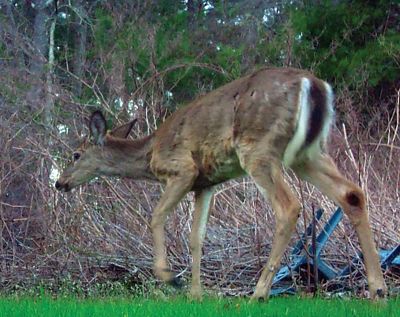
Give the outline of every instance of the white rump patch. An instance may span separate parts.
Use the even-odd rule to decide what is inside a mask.
[[[326,115],[324,119],[324,124],[322,129],[321,138],[320,142],[321,141],[325,143],[328,137],[333,119],[334,117],[334,96],[333,91],[331,87],[328,83],[324,82],[327,94],[327,110]]]
[[[283,164],[288,167],[293,163],[297,154],[305,142],[306,138],[307,130],[308,123],[310,114],[309,103],[308,103],[310,87],[310,80],[307,78],[302,78],[301,83],[301,87],[298,100],[297,124],[294,135],[288,144],[285,151],[283,158]]]

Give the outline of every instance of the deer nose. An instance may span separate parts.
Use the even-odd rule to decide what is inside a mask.
[[[56,181],[55,186],[55,187],[57,190],[61,190],[62,186],[59,181]]]

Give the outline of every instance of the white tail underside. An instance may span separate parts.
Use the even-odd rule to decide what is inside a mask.
[[[327,108],[325,112],[325,116],[323,119],[323,126],[318,136],[311,144],[304,148],[304,144],[306,140],[310,117],[310,105],[309,101],[310,89],[311,84],[309,79],[304,77],[301,81],[301,86],[298,101],[297,126],[294,134],[287,146],[283,158],[283,162],[285,166],[289,167],[295,163],[298,158],[311,158],[321,152],[321,144],[325,144],[329,134],[330,128],[334,113],[333,106],[333,93],[330,85],[325,82],[324,83],[326,90],[326,96]]]

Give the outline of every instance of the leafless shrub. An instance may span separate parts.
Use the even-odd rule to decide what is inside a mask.
[[[166,72],[190,66],[207,68],[220,73],[224,70],[217,66],[199,63],[173,65],[163,70],[158,70],[154,59],[146,78],[138,78],[133,94],[128,94],[122,89],[124,66],[117,55],[107,52],[99,52],[97,64],[84,70],[89,74],[84,78],[77,77],[66,65],[55,65],[58,76],[53,77],[52,90],[42,91],[55,97],[56,105],[52,110],[51,122],[45,122],[42,115],[45,110],[44,95],[34,107],[26,97],[34,81],[39,87],[48,87],[49,82],[42,78],[35,78],[24,61],[41,60],[29,39],[23,36],[29,32],[27,22],[18,34],[11,29],[0,30],[6,54],[18,56],[14,61],[0,60],[0,84],[2,88],[0,98],[0,286],[7,291],[17,284],[30,285],[43,281],[54,281],[68,275],[88,286],[111,277],[120,278],[126,274],[143,283],[152,279],[152,243],[149,225],[151,214],[162,190],[161,185],[124,179],[100,179],[69,194],[60,194],[53,189],[52,173],[66,163],[59,156],[71,152],[73,147],[71,140],[85,133],[85,118],[94,107],[100,107],[117,122],[125,122],[132,114],[128,104],[135,104],[134,114],[139,120],[134,132],[137,138],[152,132],[169,115],[163,78]],[[357,182],[366,190],[371,221],[378,247],[389,250],[400,242],[400,168],[400,89],[376,111],[368,125],[360,119],[360,109],[353,101],[367,98],[361,95],[356,98],[344,87],[337,95],[337,107],[341,115],[340,122],[333,130],[330,152],[346,175]],[[231,181],[218,187],[205,241],[202,271],[206,286],[227,294],[247,294],[251,291],[268,256],[273,235],[274,221],[272,210],[249,179]],[[166,231],[169,258],[174,270],[186,278],[190,278],[189,234],[192,223],[193,198],[190,193],[169,218]],[[323,256],[335,269],[344,268],[360,251],[354,231],[345,218],[339,225],[324,250]],[[321,222],[317,226],[320,231],[336,207],[310,185],[301,182],[288,171],[287,180],[304,203],[304,213],[300,218],[292,244],[297,240],[311,220],[312,210],[320,207],[326,210]],[[63,82],[67,78],[72,78],[91,91],[96,105],[81,104],[77,95]],[[344,283],[359,288],[365,279],[361,270],[355,269]],[[149,27],[149,36],[143,43],[155,59],[154,35]],[[400,286],[399,276],[387,271],[386,275],[390,286]],[[141,5],[127,2],[128,9],[115,8],[125,13],[140,9]],[[298,65],[295,56],[287,55],[287,65]],[[323,283],[322,288],[329,289],[336,280]],[[116,99],[121,99],[121,107],[113,107]],[[294,275],[294,283],[302,285],[298,275]],[[123,14],[117,22],[117,26],[127,17]],[[106,63],[112,64],[111,70],[104,67]],[[289,261],[288,252],[284,262]]]
[[[10,288],[17,283],[34,283],[39,280],[51,280],[70,275],[88,285],[104,280],[110,273],[112,267],[124,268],[119,274],[130,274],[143,282],[152,279],[152,243],[149,225],[152,211],[162,190],[161,185],[124,179],[98,180],[69,194],[55,193],[50,175],[53,168],[63,164],[58,153],[71,151],[70,138],[84,133],[83,107],[67,106],[71,114],[69,122],[54,120],[71,128],[66,134],[55,130],[47,131],[34,122],[34,117],[25,117],[17,112],[1,112],[1,203],[0,207],[1,227],[1,286]],[[218,187],[205,241],[202,273],[207,287],[229,294],[246,294],[250,292],[268,256],[273,235],[274,219],[271,209],[249,179],[231,181]],[[346,125],[339,125],[334,129],[330,151],[346,174],[367,190],[370,216],[379,248],[389,249],[399,242],[399,154],[399,97],[395,96],[395,112],[387,115],[386,129],[375,142],[370,133],[352,124],[351,115]],[[169,218],[167,229],[168,253],[173,269],[186,278],[190,277],[190,262],[188,237],[191,227],[193,196],[189,195]],[[345,218],[337,228],[324,251],[324,257],[335,269],[343,268],[360,250],[353,231]],[[293,243],[297,240],[311,220],[311,209],[321,207],[327,211],[318,225],[319,230],[336,207],[311,186],[296,180],[288,170],[287,179],[304,203],[304,217],[300,217]],[[140,137],[154,130],[158,119],[167,115],[161,111],[162,95],[151,82],[149,88],[138,92],[135,97],[144,101],[141,107],[135,114],[140,121],[135,137]],[[354,286],[362,286],[362,270],[355,270],[347,281]],[[338,98],[339,106],[351,107],[351,99]],[[398,285],[398,280],[387,271],[390,285]],[[122,122],[127,116],[114,113]],[[321,285],[328,289],[333,281]]]

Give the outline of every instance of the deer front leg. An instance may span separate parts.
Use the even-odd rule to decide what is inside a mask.
[[[161,198],[154,211],[151,224],[154,246],[154,270],[155,274],[158,278],[175,286],[180,286],[180,282],[171,271],[167,262],[165,246],[165,237],[164,228],[167,215],[171,212],[190,189],[197,175],[198,174],[187,172],[186,176],[175,177],[168,180],[166,186],[165,190]]]
[[[386,296],[387,289],[380,266],[379,259],[368,217],[365,195],[359,187],[342,176],[329,156],[325,155],[320,155],[319,157],[303,164],[303,165],[296,169],[296,173],[306,180],[312,183],[331,199],[341,206],[346,214],[349,218],[357,234],[361,247],[364,258],[368,281],[371,300],[373,299]]]
[[[207,225],[209,211],[214,192],[213,188],[208,188],[201,191],[195,191],[195,209],[193,215],[193,223],[190,240],[190,247],[192,254],[193,259],[192,268],[192,284],[190,294],[192,298],[200,300],[202,297],[202,293],[200,277],[200,270],[202,251],[202,246],[206,231],[206,223]]]
[[[271,201],[274,212],[275,212],[276,226],[271,252],[267,264],[264,268],[255,289],[252,300],[258,300],[267,299],[272,285],[273,279],[280,265],[281,260],[290,240],[291,235],[295,228],[301,206],[299,202],[283,179],[281,170],[278,164],[269,163],[269,166],[258,164],[248,172],[250,173],[263,195]]]

